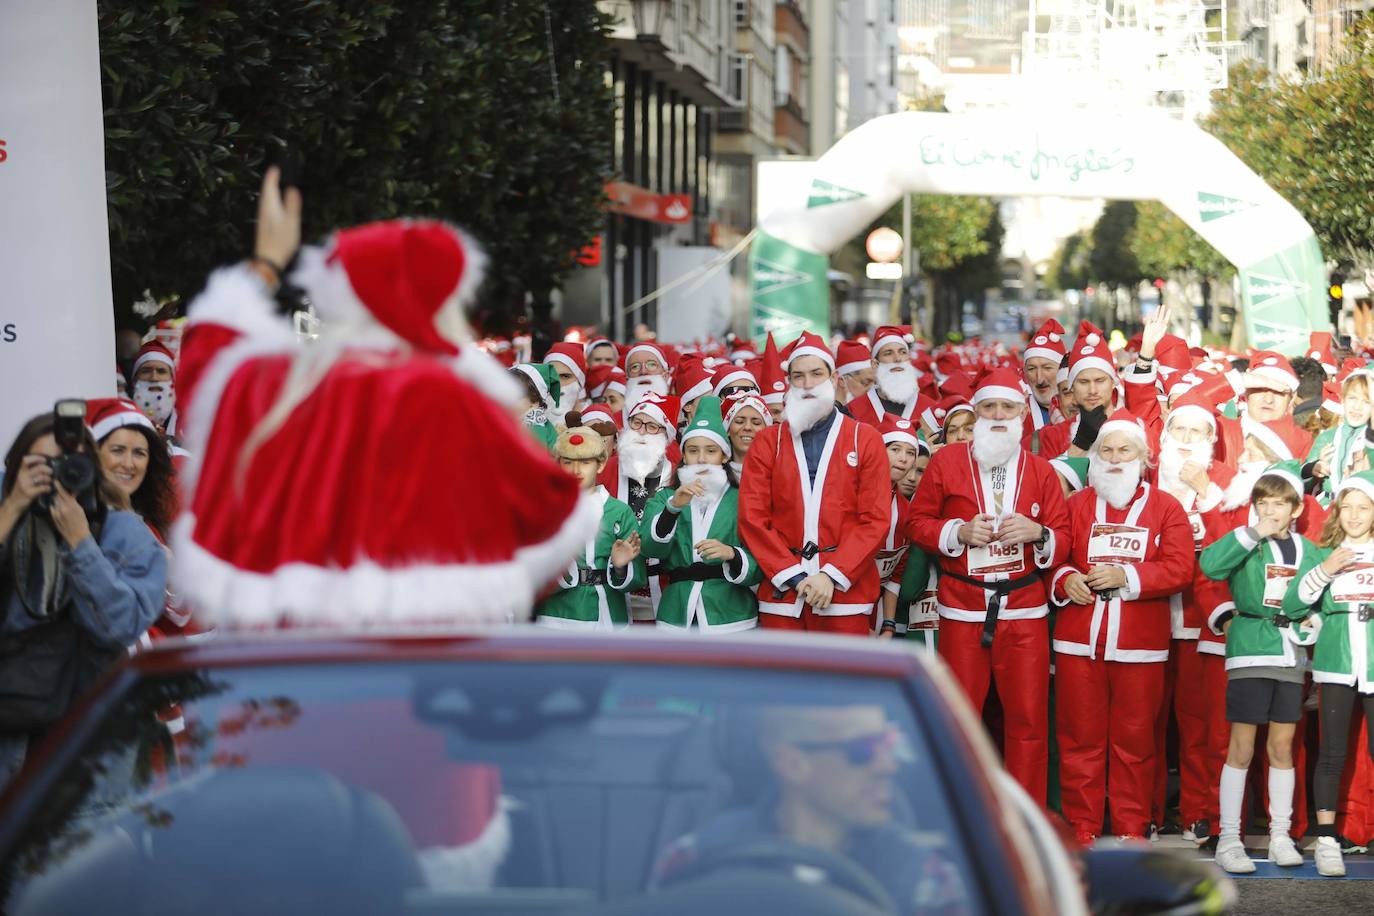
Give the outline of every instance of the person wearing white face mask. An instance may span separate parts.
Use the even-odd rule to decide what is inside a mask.
[[[162,342],[154,340],[143,344],[134,363],[133,374],[134,382],[131,398],[158,428],[169,435],[174,435],[176,400],[175,379],[176,373],[175,356]]]
[[[1175,498],[1142,481],[1149,457],[1145,427],[1132,413],[1119,409],[1101,428],[1089,454],[1088,486],[1067,501],[1073,543],[1070,559],[1053,574],[1052,599],[1059,608],[1053,642],[1056,670],[1056,721],[1060,755],[1061,808],[1080,843],[1090,845],[1100,830],[1109,804],[1112,831],[1122,837],[1144,838],[1150,826],[1155,769],[1165,758],[1155,742],[1155,727],[1162,706],[1171,634],[1170,597],[1191,583],[1195,567],[1193,545],[1186,515]]]
[[[678,631],[697,629],[712,634],[757,628],[757,601],[752,589],[762,578],[761,571],[742,542],[738,529],[738,480],[727,463],[732,452],[718,398],[708,395],[700,399],[693,419],[682,436],[682,461],[676,471],[676,483],[659,491],[646,508],[640,525],[644,556],[661,560],[660,569],[667,582],[657,606],[657,626]]]
[[[863,636],[869,634],[869,613],[881,590],[874,559],[891,523],[891,493],[887,456],[879,431],[840,413],[835,402],[835,360],[823,339],[806,331],[783,352],[783,367],[792,385],[786,394],[782,424],[764,428],[754,439],[745,462],[740,495],[740,532],[768,581],[759,584],[760,627],[821,631]]]
[[[878,328],[874,335],[872,354],[875,384],[861,397],[854,398],[847,405],[854,418],[880,428],[883,416],[892,414],[908,420],[918,421],[922,412],[934,406],[934,401],[918,392],[919,375],[911,360],[908,335],[904,328],[893,326]]]

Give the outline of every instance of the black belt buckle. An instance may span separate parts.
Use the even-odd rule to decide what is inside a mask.
[[[1367,623],[1374,618],[1374,605],[1368,604],[1364,604],[1359,607],[1357,620],[1362,623]]]
[[[584,568],[580,570],[579,579],[579,584],[584,585],[597,586],[606,584],[606,575],[604,571],[597,569]]]
[[[1290,627],[1292,624],[1292,619],[1281,613],[1275,613],[1271,619],[1271,621],[1275,627],[1282,629]]]
[[[820,552],[819,545],[814,542],[807,542],[801,550],[800,555],[804,560],[810,560],[816,557]]]

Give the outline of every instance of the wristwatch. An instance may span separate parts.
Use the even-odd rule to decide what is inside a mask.
[[[1036,546],[1042,548],[1047,544],[1050,537],[1051,531],[1048,527],[1042,524],[1042,533],[1036,541]]]

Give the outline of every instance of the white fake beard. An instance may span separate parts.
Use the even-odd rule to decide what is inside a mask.
[[[570,411],[574,409],[581,397],[581,385],[571,385],[560,389],[560,397],[553,411],[560,419]]]
[[[784,406],[784,415],[789,425],[799,432],[810,430],[835,409],[835,385],[833,378],[810,389],[803,389],[796,387],[789,388],[786,394]]]
[[[1180,474],[1183,465],[1190,461],[1196,462],[1205,468],[1210,468],[1213,456],[1214,443],[1184,444],[1173,438],[1166,430],[1162,435],[1158,469],[1160,485],[1167,491],[1174,492],[1189,488],[1181,481]],[[1181,455],[1179,449],[1190,449],[1191,455]]]
[[[1125,507],[1135,493],[1140,483],[1142,467],[1139,460],[1114,464],[1108,462],[1094,454],[1090,456],[1089,473],[1089,486],[1110,505],[1117,510]]]
[[[1224,492],[1222,507],[1225,511],[1230,511],[1247,504],[1250,500],[1254,485],[1263,474],[1267,465],[1263,462],[1249,462],[1239,466],[1234,477]]]
[[[1006,465],[1021,446],[1022,422],[1020,418],[1009,420],[994,420],[979,417],[975,420],[972,444],[973,455],[979,466],[985,470]],[[1004,426],[1006,430],[1000,431],[994,430],[993,426]]]
[[[157,382],[145,380],[138,380],[134,382],[133,399],[140,409],[159,427],[165,426],[175,407],[175,390],[171,382]]]
[[[621,469],[630,480],[642,481],[659,469],[666,451],[667,441],[666,433],[653,436],[637,433],[627,428],[618,436],[617,451]]]
[[[704,464],[693,464],[680,466],[678,477],[680,484],[695,482],[703,486],[704,494],[693,498],[694,508],[706,509],[717,501],[728,486],[728,480],[724,467],[720,465]]]
[[[898,363],[885,363],[877,365],[876,378],[876,386],[882,399],[905,405],[916,393],[918,382],[914,368],[910,365]]]
[[[647,394],[651,392],[663,397],[668,397],[669,388],[667,379],[660,375],[649,375],[627,380],[625,398],[625,410],[627,414]]]

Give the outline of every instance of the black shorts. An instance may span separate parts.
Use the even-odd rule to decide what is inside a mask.
[[[1228,680],[1226,695],[1226,717],[1228,722],[1258,725],[1270,723],[1297,723],[1301,717],[1304,685],[1260,677]]]

